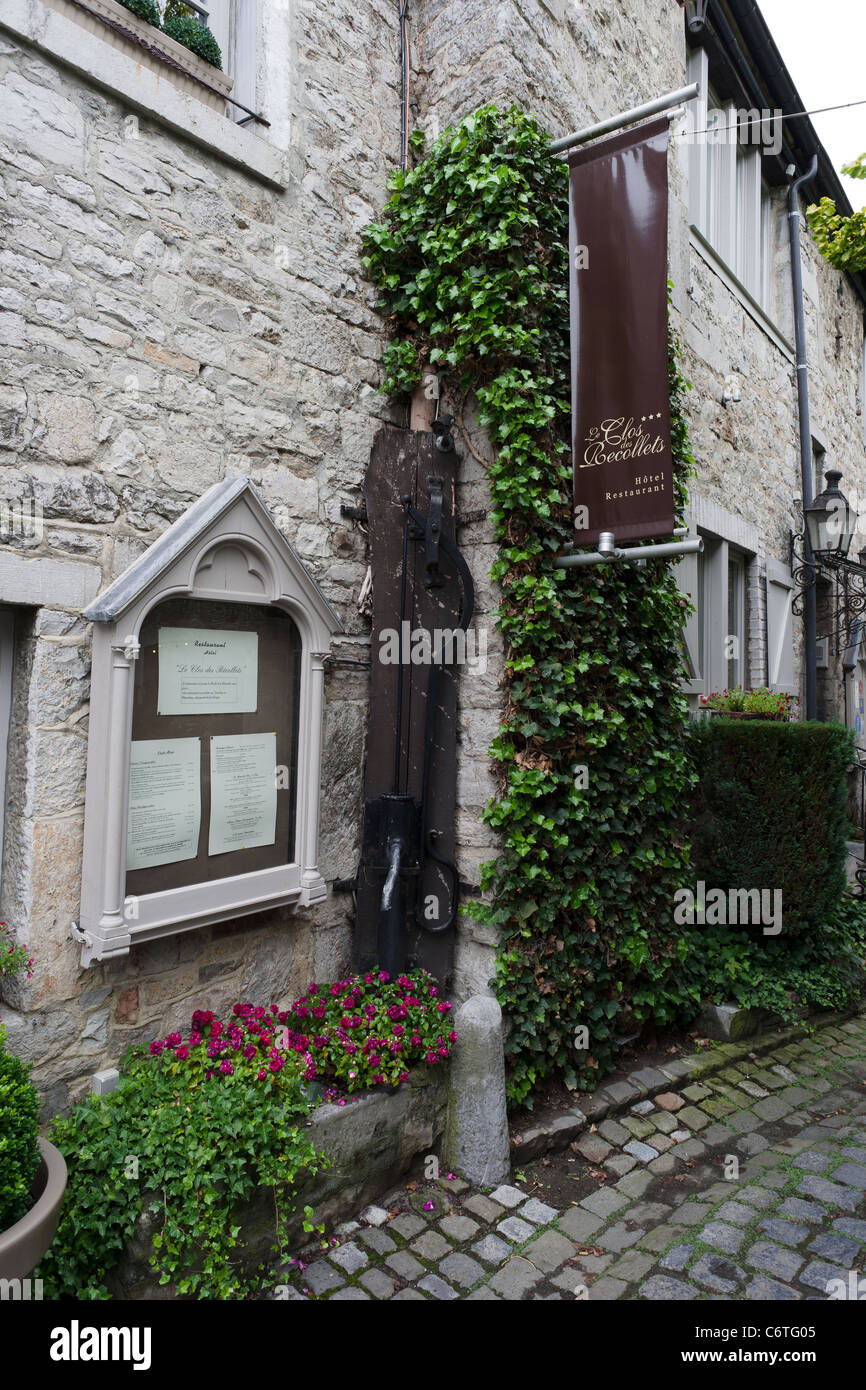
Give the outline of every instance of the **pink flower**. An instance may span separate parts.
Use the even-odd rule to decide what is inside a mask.
[[[257,1079],[261,1080],[265,1078],[267,1074],[266,1070],[262,1068],[258,1071],[257,1075]]]
[[[162,1052],[164,1045],[161,1041],[153,1041],[150,1045],[149,1050],[151,1055],[158,1056]]]
[[[250,1059],[256,1056],[257,1049],[254,1044],[248,1044],[244,1047],[242,1055],[247,1059]]]
[[[430,1211],[434,1209],[434,1205],[432,1201],[428,1201],[428,1202],[424,1204],[423,1209],[426,1211]]]
[[[451,1031],[448,1035],[449,1039],[452,1043],[458,1041],[458,1036],[455,1031]]]
[[[201,1041],[202,1036],[200,1032],[194,1031],[190,1033],[189,1042],[190,1046],[197,1046]]]
[[[276,1057],[269,1062],[269,1070],[276,1073],[283,1069],[284,1065],[282,1058]]]
[[[439,1001],[436,1006],[438,1012],[442,1013],[446,1013],[450,1011],[452,1006],[449,1002],[443,1001]]]
[[[220,1072],[227,1075],[233,1074],[234,1069],[232,1064],[229,1060],[225,1059],[220,1063]]]
[[[182,1039],[182,1034],[175,1032],[167,1036],[165,1040],[165,1046],[174,1047],[181,1043]]]
[[[178,1046],[175,1051],[175,1056],[180,1060],[186,1060],[189,1056],[189,1049],[185,1046]]]

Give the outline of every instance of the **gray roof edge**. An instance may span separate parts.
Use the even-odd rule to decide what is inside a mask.
[[[143,592],[154,579],[187,548],[246,490],[255,490],[251,479],[246,474],[221,480],[215,484],[173,522],[155,542],[83,610],[83,616],[91,622],[112,622]]]

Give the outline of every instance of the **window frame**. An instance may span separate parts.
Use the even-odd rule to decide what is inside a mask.
[[[775,207],[769,183],[763,178],[761,150],[746,140],[727,135],[719,142],[712,141],[710,112],[721,112],[718,127],[728,130],[735,126],[739,109],[734,102],[722,98],[710,84],[708,58],[704,49],[689,50],[687,65],[689,82],[700,82],[700,95],[689,107],[690,135],[688,166],[689,219],[691,226],[733,280],[769,321],[772,313],[772,254]]]

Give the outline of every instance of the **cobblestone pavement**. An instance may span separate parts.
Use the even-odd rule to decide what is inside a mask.
[[[564,1300],[820,1300],[857,1297],[858,1274],[866,1295],[866,1019],[858,1017],[759,1055],[742,1052],[739,1060],[675,1090],[661,1073],[645,1098],[587,1130],[576,1142],[577,1151],[606,1175],[595,1190],[564,1210],[556,1210],[512,1185],[474,1192],[459,1179],[409,1191],[403,1186],[336,1232],[337,1244],[288,1272],[281,1298],[356,1300]]]

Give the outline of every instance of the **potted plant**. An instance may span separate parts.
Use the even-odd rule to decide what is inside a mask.
[[[0,1279],[25,1278],[36,1266],[54,1238],[67,1179],[66,1164],[59,1150],[38,1135],[39,1096],[29,1078],[31,1066],[6,1050],[6,1029],[0,1024]],[[0,978],[7,978],[26,968],[29,978],[33,962],[25,945],[10,943],[7,923],[0,923]]]
[[[701,697],[701,710],[711,716],[720,716],[731,719],[753,719],[789,722],[792,716],[793,706],[800,702],[791,694],[762,687],[746,691],[741,685]]]

